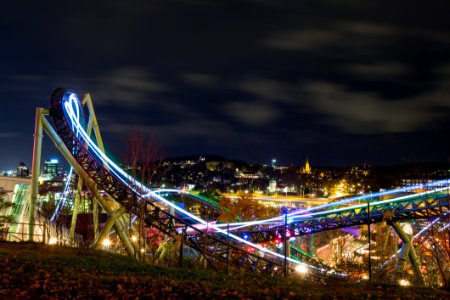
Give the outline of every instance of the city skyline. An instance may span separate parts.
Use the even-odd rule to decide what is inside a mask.
[[[267,164],[275,157],[283,165],[302,165],[307,157],[315,165],[344,166],[366,163],[375,165],[422,161],[449,161],[450,154],[447,130],[450,126],[450,58],[450,26],[445,9],[436,0],[424,5],[417,0],[406,3],[343,1],[338,5],[328,1],[283,1],[246,1],[137,1],[131,4],[111,0],[106,4],[70,4],[66,7],[54,6],[48,1],[23,5],[9,3],[0,13],[0,26],[5,47],[0,48],[0,97],[2,101],[0,170],[16,168],[21,160],[31,167],[35,107],[48,107],[51,93],[58,85],[72,89],[80,94],[91,93],[107,149],[119,159],[122,139],[137,126],[154,135],[168,157],[202,154],[216,154],[227,158]],[[62,158],[48,138],[44,138],[44,158]]]

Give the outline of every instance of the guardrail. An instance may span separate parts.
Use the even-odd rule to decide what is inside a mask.
[[[0,227],[0,241],[17,242],[31,241],[39,243],[49,244],[53,244],[69,246],[69,231],[67,228],[50,223],[45,222],[41,223],[8,222],[4,222]],[[83,245],[83,237],[79,234],[75,234],[74,241],[72,246],[77,247]],[[29,229],[30,225],[34,226],[34,231],[30,237]]]

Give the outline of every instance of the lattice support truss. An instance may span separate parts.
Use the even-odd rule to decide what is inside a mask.
[[[52,96],[51,101],[50,113],[57,133],[60,138],[77,163],[99,188],[103,189],[107,194],[130,211],[136,210],[139,205],[136,201],[146,201],[146,215],[145,220],[148,226],[152,226],[173,237],[180,235],[187,240],[186,244],[199,252],[214,264],[227,262],[238,267],[253,270],[257,269],[262,272],[270,272],[281,269],[282,263],[277,260],[273,261],[269,260],[264,257],[252,254],[244,250],[241,245],[217,233],[206,233],[199,230],[194,227],[187,221],[177,218],[165,211],[150,199],[143,199],[139,196],[146,193],[138,190],[133,179],[126,183],[131,186],[135,186],[135,190],[130,189],[127,185],[114,177],[104,165],[100,163],[101,159],[90,152],[85,146],[77,137],[68,124],[61,107],[61,100],[66,90],[64,89],[56,89]],[[195,234],[182,234],[192,230]],[[224,255],[226,248],[228,253],[232,252],[232,255]],[[137,211],[134,212],[139,215]]]
[[[387,213],[393,222],[398,221],[414,219],[426,219],[443,215],[449,213],[450,201],[450,197],[447,193],[442,192],[426,197],[420,197],[392,203],[388,201],[370,207],[370,223],[377,223],[385,220]],[[296,236],[310,234],[323,231],[368,224],[368,212],[366,207],[351,208],[339,210],[338,212],[324,212],[320,217],[306,217],[302,220],[294,223],[286,224],[291,236]],[[266,242],[274,239],[282,233],[285,225],[282,225],[266,229],[260,228],[253,231],[245,231],[238,233],[242,236],[250,236],[249,240],[256,243]]]

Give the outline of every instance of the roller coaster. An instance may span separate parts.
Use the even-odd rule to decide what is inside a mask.
[[[57,88],[51,95],[49,109],[37,108],[34,144],[30,206],[30,222],[35,217],[37,191],[43,131],[47,134],[84,184],[91,192],[100,206],[108,213],[109,218],[96,242],[97,247],[113,228],[119,237],[124,248],[130,256],[136,256],[136,250],[130,236],[130,225],[137,219],[171,237],[176,237],[185,245],[193,249],[205,258],[213,268],[220,269],[224,268],[241,269],[270,274],[287,274],[299,266],[308,268],[316,277],[331,276],[338,278],[347,278],[347,273],[337,271],[315,260],[312,256],[289,244],[288,240],[294,237],[308,235],[319,232],[387,221],[403,241],[403,246],[397,255],[402,259],[409,256],[415,273],[420,276],[419,264],[415,258],[414,249],[411,245],[413,238],[402,230],[398,222],[418,219],[439,220],[448,215],[450,180],[443,180],[435,182],[349,198],[306,209],[297,210],[270,219],[236,223],[218,223],[193,212],[188,205],[179,205],[180,201],[194,203],[207,208],[211,216],[217,216],[221,209],[215,202],[175,189],[150,189],[131,176],[105,154],[102,139],[90,96],[86,94],[81,100],[75,92],[64,88]],[[267,246],[267,242],[278,240],[281,246],[277,248]],[[56,210],[52,220],[56,218],[61,209],[61,203]],[[403,194],[421,189],[419,193]],[[180,194],[183,199],[174,201]],[[30,235],[34,229],[30,226]],[[390,200],[384,200],[388,195]]]

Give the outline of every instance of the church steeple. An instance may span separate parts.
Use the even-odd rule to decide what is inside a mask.
[[[309,159],[307,158],[304,166],[301,170],[301,173],[304,174],[311,174],[311,167],[309,161]]]

